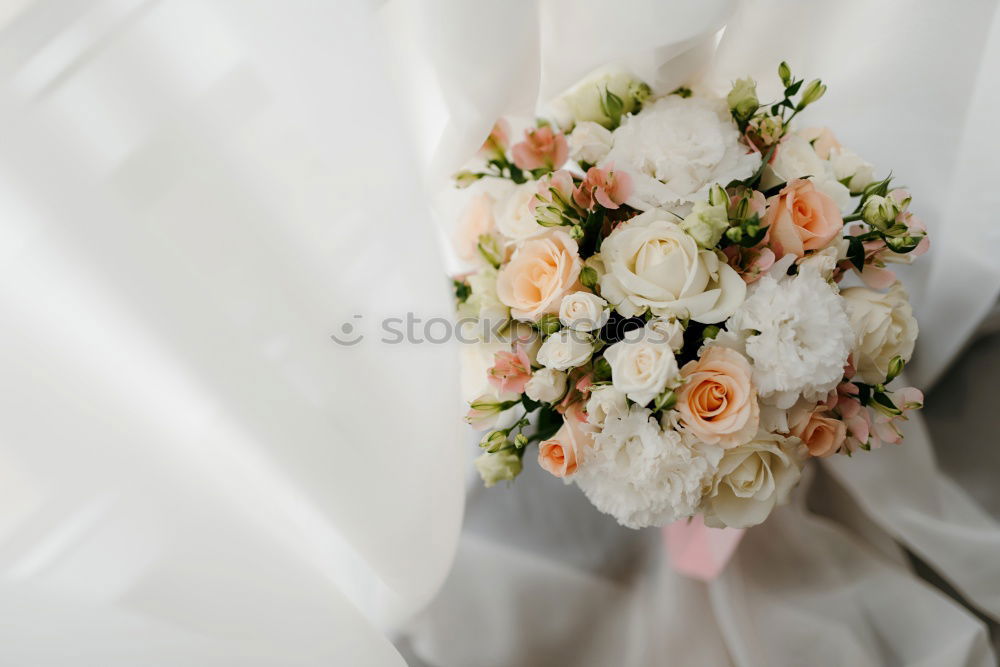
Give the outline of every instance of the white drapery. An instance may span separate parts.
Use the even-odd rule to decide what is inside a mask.
[[[831,89],[813,118],[833,125],[843,141],[911,185],[936,244],[922,272],[908,275],[924,330],[913,372],[918,385],[936,377],[995,298],[1000,272],[984,238],[993,239],[997,138],[984,129],[997,105],[1000,31],[992,2],[914,6],[909,3],[691,2],[388,2],[127,0],[20,2],[0,16],[0,145],[0,332],[0,657],[13,664],[389,665],[403,662],[384,635],[433,598],[459,545],[455,565],[435,602],[408,630],[418,653],[434,664],[662,664],[793,664],[804,654],[815,664],[989,664],[983,626],[969,613],[914,577],[890,535],[906,543],[982,610],[997,615],[997,527],[936,471],[918,421],[905,446],[834,464],[816,478],[809,495],[828,500],[822,519],[795,503],[749,535],[726,574],[709,588],[677,577],[662,567],[656,533],[623,531],[531,466],[513,490],[471,493],[465,536],[458,542],[468,438],[459,426],[454,350],[444,346],[385,346],[371,340],[376,319],[413,310],[425,318],[449,313],[439,258],[420,185],[425,168],[432,187],[471,151],[500,113],[526,113],[598,65],[618,61],[664,88],[702,69],[726,26],[710,77],[770,76],[778,59],[826,80]],[[370,337],[356,347],[340,348],[328,338],[346,321]]]

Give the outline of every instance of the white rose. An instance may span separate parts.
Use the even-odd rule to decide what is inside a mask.
[[[543,343],[537,355],[538,362],[548,368],[563,371],[580,366],[589,360],[593,352],[593,338],[587,334],[568,329],[563,329],[549,336]]]
[[[610,68],[603,68],[588,76],[569,90],[558,97],[551,105],[551,112],[561,127],[567,128],[576,123],[593,122],[609,128],[613,126],[614,121],[605,114],[602,101],[608,91],[618,97],[623,103],[623,113],[630,113],[636,109],[640,100],[650,93],[648,87],[623,70]]]
[[[622,417],[628,413],[628,405],[626,395],[611,385],[599,385],[592,388],[586,407],[589,423],[596,426],[603,426],[607,419]]]
[[[536,236],[546,231],[544,227],[538,224],[530,205],[537,191],[537,182],[529,182],[516,186],[506,199],[498,203],[498,214],[496,218],[497,229],[506,237],[517,241]]]
[[[817,190],[831,197],[839,209],[843,211],[851,205],[850,190],[838,181],[829,162],[820,158],[808,140],[797,134],[787,134],[779,144],[774,159],[765,170],[761,185],[764,190],[792,180],[809,177]]]
[[[703,501],[704,518],[706,525],[714,527],[744,528],[762,523],[777,504],[784,503],[800,477],[801,465],[797,449],[800,442],[797,438],[786,438],[760,430],[752,441],[724,451],[713,481]]]
[[[567,376],[564,372],[549,368],[542,368],[534,372],[525,387],[525,392],[531,400],[548,403],[555,403],[565,395],[567,384]]]
[[[650,341],[655,342],[665,343],[675,352],[679,351],[684,345],[684,327],[682,323],[675,318],[669,317],[654,317],[646,323],[645,328],[647,329]]]
[[[907,294],[900,283],[896,282],[887,293],[881,293],[862,287],[851,287],[841,292],[854,335],[852,358],[859,380],[869,384],[883,383],[888,373],[888,364],[897,355],[908,362],[913,352],[918,329]]]
[[[601,294],[624,316],[633,317],[650,310],[656,315],[691,319],[705,324],[720,322],[729,317],[743,301],[746,293],[746,282],[713,251],[701,249],[695,240],[672,221],[666,212],[654,209],[639,215],[615,229],[602,244],[601,254],[606,272],[600,279]]]
[[[568,138],[571,158],[579,162],[594,165],[601,161],[612,148],[612,133],[600,124],[589,121],[584,121],[577,124],[575,128]]]
[[[509,308],[499,300],[496,287],[498,275],[497,269],[492,266],[486,265],[467,277],[467,281],[471,289],[471,293],[464,303],[459,306],[459,313],[464,317],[471,317],[492,322],[500,322],[509,318]]]
[[[842,183],[846,180],[851,193],[860,193],[869,185],[875,182],[874,166],[863,159],[851,150],[840,148],[832,148],[830,155],[830,162],[835,178]]]
[[[591,331],[602,328],[609,318],[608,301],[592,293],[580,291],[566,295],[561,302],[559,312],[559,319],[564,326],[580,331]]]
[[[647,331],[637,328],[627,333],[624,339],[612,345],[605,351],[604,356],[611,366],[613,386],[639,405],[645,405],[651,401],[666,388],[667,384],[678,377],[679,369],[673,352],[669,345],[651,341]]]
[[[693,97],[686,99],[671,94],[643,107],[643,112],[627,119],[613,134],[613,147],[600,165],[614,163],[615,169],[628,172],[633,180],[634,192],[626,203],[641,210],[677,205],[707,199],[710,187],[717,183],[725,184],[751,176],[760,165],[760,154],[750,152],[740,141],[741,136],[724,101]]]

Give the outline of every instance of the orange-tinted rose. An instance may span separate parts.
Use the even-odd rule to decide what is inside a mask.
[[[689,362],[680,370],[684,383],[678,393],[677,409],[680,414],[682,423],[687,430],[703,442],[731,447],[747,442],[756,433],[759,421],[759,409],[755,387],[751,383],[751,366],[743,356],[728,348],[714,346],[706,349],[700,359]]]
[[[843,227],[843,220],[836,204],[828,195],[818,191],[810,180],[798,179],[789,182],[779,193],[768,200],[768,208],[763,221],[769,227],[764,241],[770,245],[778,257],[791,254],[801,257],[808,251],[822,249],[840,234]]]

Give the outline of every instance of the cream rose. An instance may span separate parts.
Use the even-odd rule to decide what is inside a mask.
[[[742,302],[746,293],[746,282],[713,251],[700,249],[697,242],[660,210],[650,210],[621,225],[606,238],[600,249],[606,273],[600,279],[601,294],[624,316],[634,317],[650,309],[654,315],[689,318],[702,323],[721,322],[730,316]]]
[[[584,121],[577,124],[574,130],[569,136],[570,157],[578,162],[594,165],[601,161],[612,148],[612,133],[600,124],[589,121]]]
[[[684,344],[684,327],[682,323],[675,318],[669,317],[654,317],[647,322],[645,326],[650,341],[655,342],[661,342],[667,344],[675,352],[681,350]]]
[[[501,302],[510,307],[512,316],[519,320],[538,321],[545,313],[557,313],[564,293],[576,288],[582,265],[577,244],[566,232],[554,230],[538,238],[525,241],[514,254],[508,264],[501,268],[497,281],[497,294]]]
[[[731,349],[715,346],[704,348],[701,358],[686,363],[680,373],[684,383],[678,393],[677,410],[684,428],[704,443],[731,447],[744,443],[756,433],[759,423],[759,409],[756,390],[751,381],[752,369],[745,357]]]
[[[866,161],[849,149],[836,148],[831,150],[830,161],[835,178],[839,181],[846,184],[851,193],[855,194],[863,192],[866,187],[875,181],[874,166]]]
[[[768,189],[781,183],[808,177],[818,190],[831,198],[840,211],[850,206],[851,201],[849,189],[836,180],[831,163],[820,158],[808,140],[797,134],[790,134],[785,136],[779,144],[774,158],[765,170],[761,189]]]
[[[596,426],[603,426],[607,419],[622,417],[626,415],[629,411],[626,395],[611,385],[600,385],[592,387],[586,407],[589,423]]]
[[[567,382],[566,373],[550,368],[543,368],[533,372],[525,387],[525,392],[531,400],[547,403],[555,403],[561,399],[566,392]]]
[[[498,213],[496,217],[496,228],[507,238],[518,241],[537,236],[545,232],[546,228],[538,224],[531,204],[537,192],[537,185],[534,181],[515,186],[511,193],[497,204]]]
[[[593,352],[593,338],[588,334],[568,329],[564,329],[549,336],[543,343],[538,352],[537,359],[539,363],[546,367],[561,371],[565,371],[586,363],[590,358]]]
[[[646,405],[665,389],[668,384],[677,378],[678,368],[672,349],[665,343],[653,341],[645,329],[636,329],[627,333],[624,339],[612,345],[605,350],[604,357],[610,364],[612,372],[612,383],[615,388],[639,405]]]
[[[706,525],[716,527],[746,528],[763,522],[775,506],[786,501],[791,490],[799,480],[801,468],[800,458],[796,450],[799,445],[798,438],[787,438],[761,431],[750,442],[725,451],[719,464],[715,477],[703,502],[704,518]]]
[[[566,295],[562,300],[559,311],[559,317],[562,324],[569,328],[585,332],[600,329],[609,319],[608,301],[590,292],[579,291]]]
[[[881,293],[862,287],[854,287],[843,290],[841,294],[854,335],[852,358],[859,380],[869,384],[883,383],[888,375],[888,364],[896,355],[908,362],[913,352],[918,329],[907,294],[900,283],[896,282],[887,293]]]

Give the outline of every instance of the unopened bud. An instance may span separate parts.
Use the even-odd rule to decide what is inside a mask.
[[[581,270],[580,277],[581,284],[588,289],[594,289],[598,282],[599,278],[597,271],[594,268],[586,266]]]
[[[507,440],[507,436],[505,432],[501,430],[496,430],[487,433],[481,441],[479,446],[489,452],[495,452],[503,447]]]
[[[816,79],[807,84],[798,107],[803,108],[817,101],[825,94],[827,87],[818,79]]]
[[[550,313],[542,316],[537,323],[538,328],[543,334],[548,335],[555,333],[561,328],[561,323],[557,314]]]
[[[468,170],[463,170],[458,172],[453,176],[457,187],[462,188],[466,188],[480,179],[481,175],[475,173]]]
[[[732,114],[742,128],[742,123],[746,123],[759,108],[759,101],[756,92],[756,83],[752,78],[738,79],[727,96],[727,101]]]

